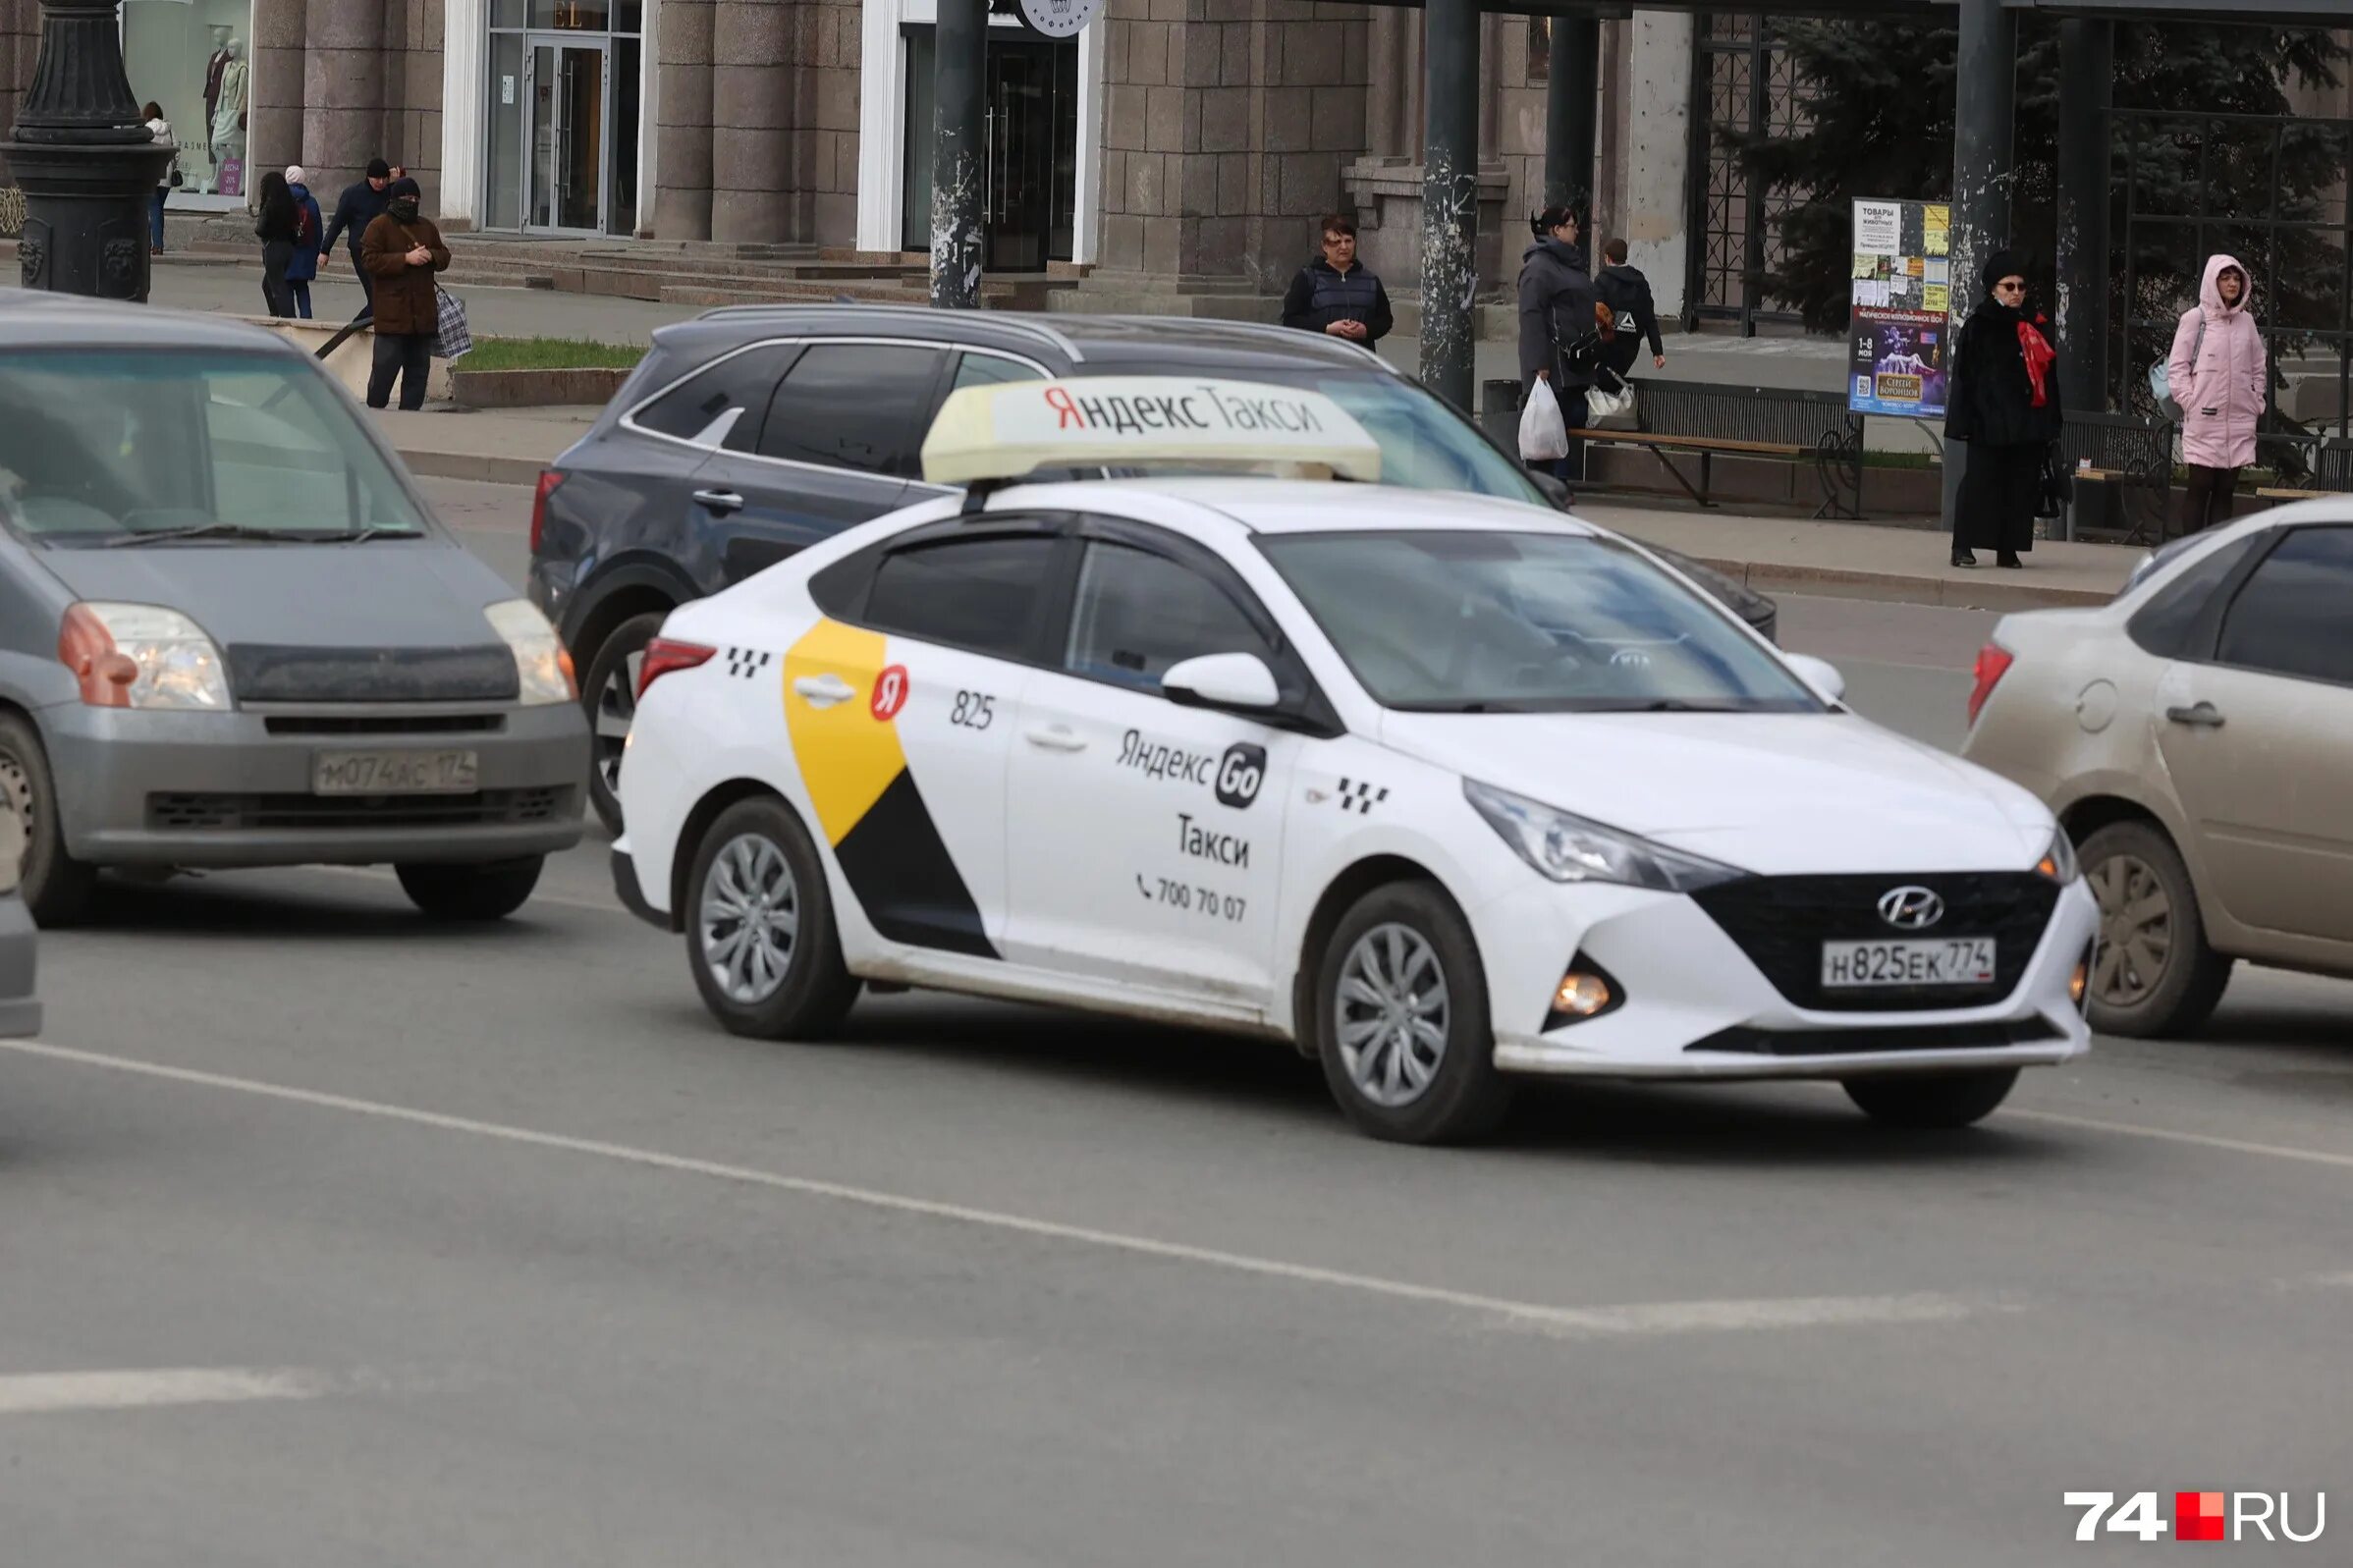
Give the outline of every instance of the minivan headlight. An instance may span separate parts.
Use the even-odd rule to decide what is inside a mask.
[[[57,657],[75,674],[82,702],[93,707],[226,712],[232,705],[222,655],[210,636],[190,616],[166,607],[134,603],[84,602],[70,606],[62,621]]]
[[[576,684],[571,657],[547,618],[526,600],[518,599],[492,604],[482,613],[514,656],[519,679],[519,702],[525,707],[576,701]]]
[[[1614,884],[1666,892],[1691,892],[1746,876],[1739,869],[1673,849],[1492,786],[1466,780],[1463,785],[1467,801],[1531,867],[1555,882]]]

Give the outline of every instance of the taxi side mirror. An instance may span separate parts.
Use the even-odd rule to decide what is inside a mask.
[[[1826,701],[1834,704],[1842,700],[1845,685],[1842,674],[1832,664],[1818,657],[1794,653],[1783,653],[1783,661],[1804,682]]]
[[[1264,714],[1280,706],[1281,695],[1275,676],[1263,660],[1253,654],[1239,652],[1200,656],[1180,661],[1168,670],[1161,680],[1164,694],[1178,705]]]

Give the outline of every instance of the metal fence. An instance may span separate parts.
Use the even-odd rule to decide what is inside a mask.
[[[1792,203],[1787,192],[1763,185],[1749,173],[1733,139],[1739,136],[1787,136],[1805,125],[1806,90],[1770,18],[1758,14],[1712,12],[1701,15],[1694,32],[1694,88],[1688,195],[1690,244],[1685,296],[1687,327],[1704,320],[1735,322],[1743,335],[1752,335],[1760,323],[1796,324],[1796,312],[1767,307],[1766,276],[1781,263],[1781,243],[1774,220]]]

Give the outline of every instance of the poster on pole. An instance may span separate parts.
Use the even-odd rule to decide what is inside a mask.
[[[1885,199],[1859,199],[1854,202],[1850,306],[1848,391],[1850,411],[1885,416],[1931,418],[1943,415],[1949,369],[1949,206],[1943,204]]]

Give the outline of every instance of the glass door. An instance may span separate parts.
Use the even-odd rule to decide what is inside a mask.
[[[1053,217],[1055,177],[1055,52],[1053,44],[993,43],[986,53],[988,160],[987,269],[1002,272],[1045,271]]]
[[[529,150],[522,227],[528,230],[581,233],[602,233],[607,148],[605,117],[607,49],[604,43],[535,36],[528,39],[525,105],[525,142]]]

